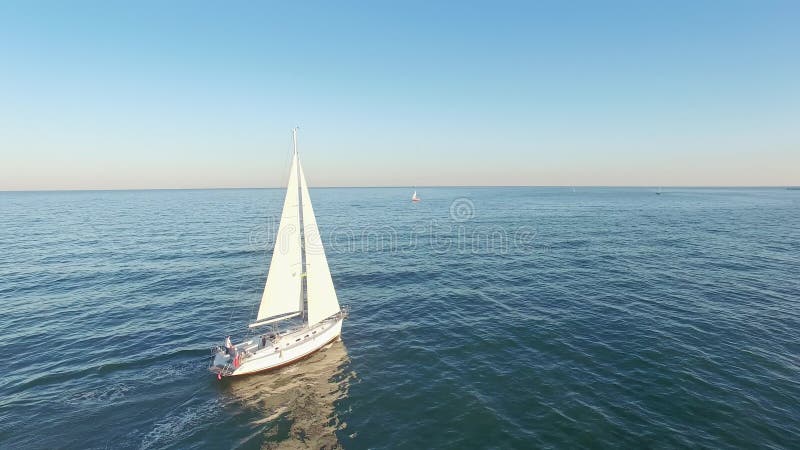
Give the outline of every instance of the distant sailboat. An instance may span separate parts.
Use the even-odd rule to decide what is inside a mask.
[[[314,214],[305,177],[297,152],[297,128],[293,130],[293,155],[284,204],[268,274],[256,320],[248,327],[252,329],[270,325],[270,330],[234,345],[227,338],[225,347],[216,347],[213,352],[213,358],[209,369],[220,378],[254,373],[287,365],[307,356],[340,337],[342,323],[347,314],[346,308],[340,308]],[[302,324],[280,328],[278,324],[297,317],[302,319]]]
[[[411,201],[414,202],[419,202],[420,200],[420,199],[417,195],[416,189],[412,195]]]

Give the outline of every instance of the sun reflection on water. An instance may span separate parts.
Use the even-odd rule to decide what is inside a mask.
[[[335,405],[347,397],[350,382],[355,375],[349,368],[349,358],[344,343],[339,341],[330,344],[305,360],[275,371],[231,380],[226,393],[231,394],[230,403],[250,412],[255,412],[255,418],[251,420],[251,424],[263,440],[262,448],[334,448],[340,446],[335,432],[345,428],[346,424],[337,413]],[[256,437],[251,435],[247,442]]]

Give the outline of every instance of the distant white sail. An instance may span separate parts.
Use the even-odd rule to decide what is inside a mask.
[[[340,308],[317,224],[303,170],[301,164],[299,167],[303,215],[303,230],[305,241],[305,249],[307,308],[308,325],[311,326],[339,312]]]
[[[293,157],[281,219],[277,233],[272,257],[266,282],[257,317],[257,321],[272,317],[301,311],[302,307],[301,285],[302,275],[302,269],[298,188],[298,157],[296,152]]]

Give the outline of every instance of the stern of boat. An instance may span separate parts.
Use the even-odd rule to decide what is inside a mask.
[[[217,346],[212,348],[212,354],[209,371],[217,375],[219,378],[233,375],[234,370],[232,358],[228,355],[222,347]]]

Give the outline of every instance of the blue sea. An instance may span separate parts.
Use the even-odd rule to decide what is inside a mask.
[[[417,188],[422,202],[411,204],[409,188],[334,188],[310,190],[340,302],[351,307],[341,340],[301,362],[272,373],[219,381],[207,370],[211,347],[220,344],[226,334],[243,337],[260,301],[284,193],[282,189],[43,192],[0,193],[0,353],[4,356],[0,388],[0,445],[3,449],[322,448],[370,449],[507,448],[798,448],[800,444],[800,191],[781,189],[599,188]]]

